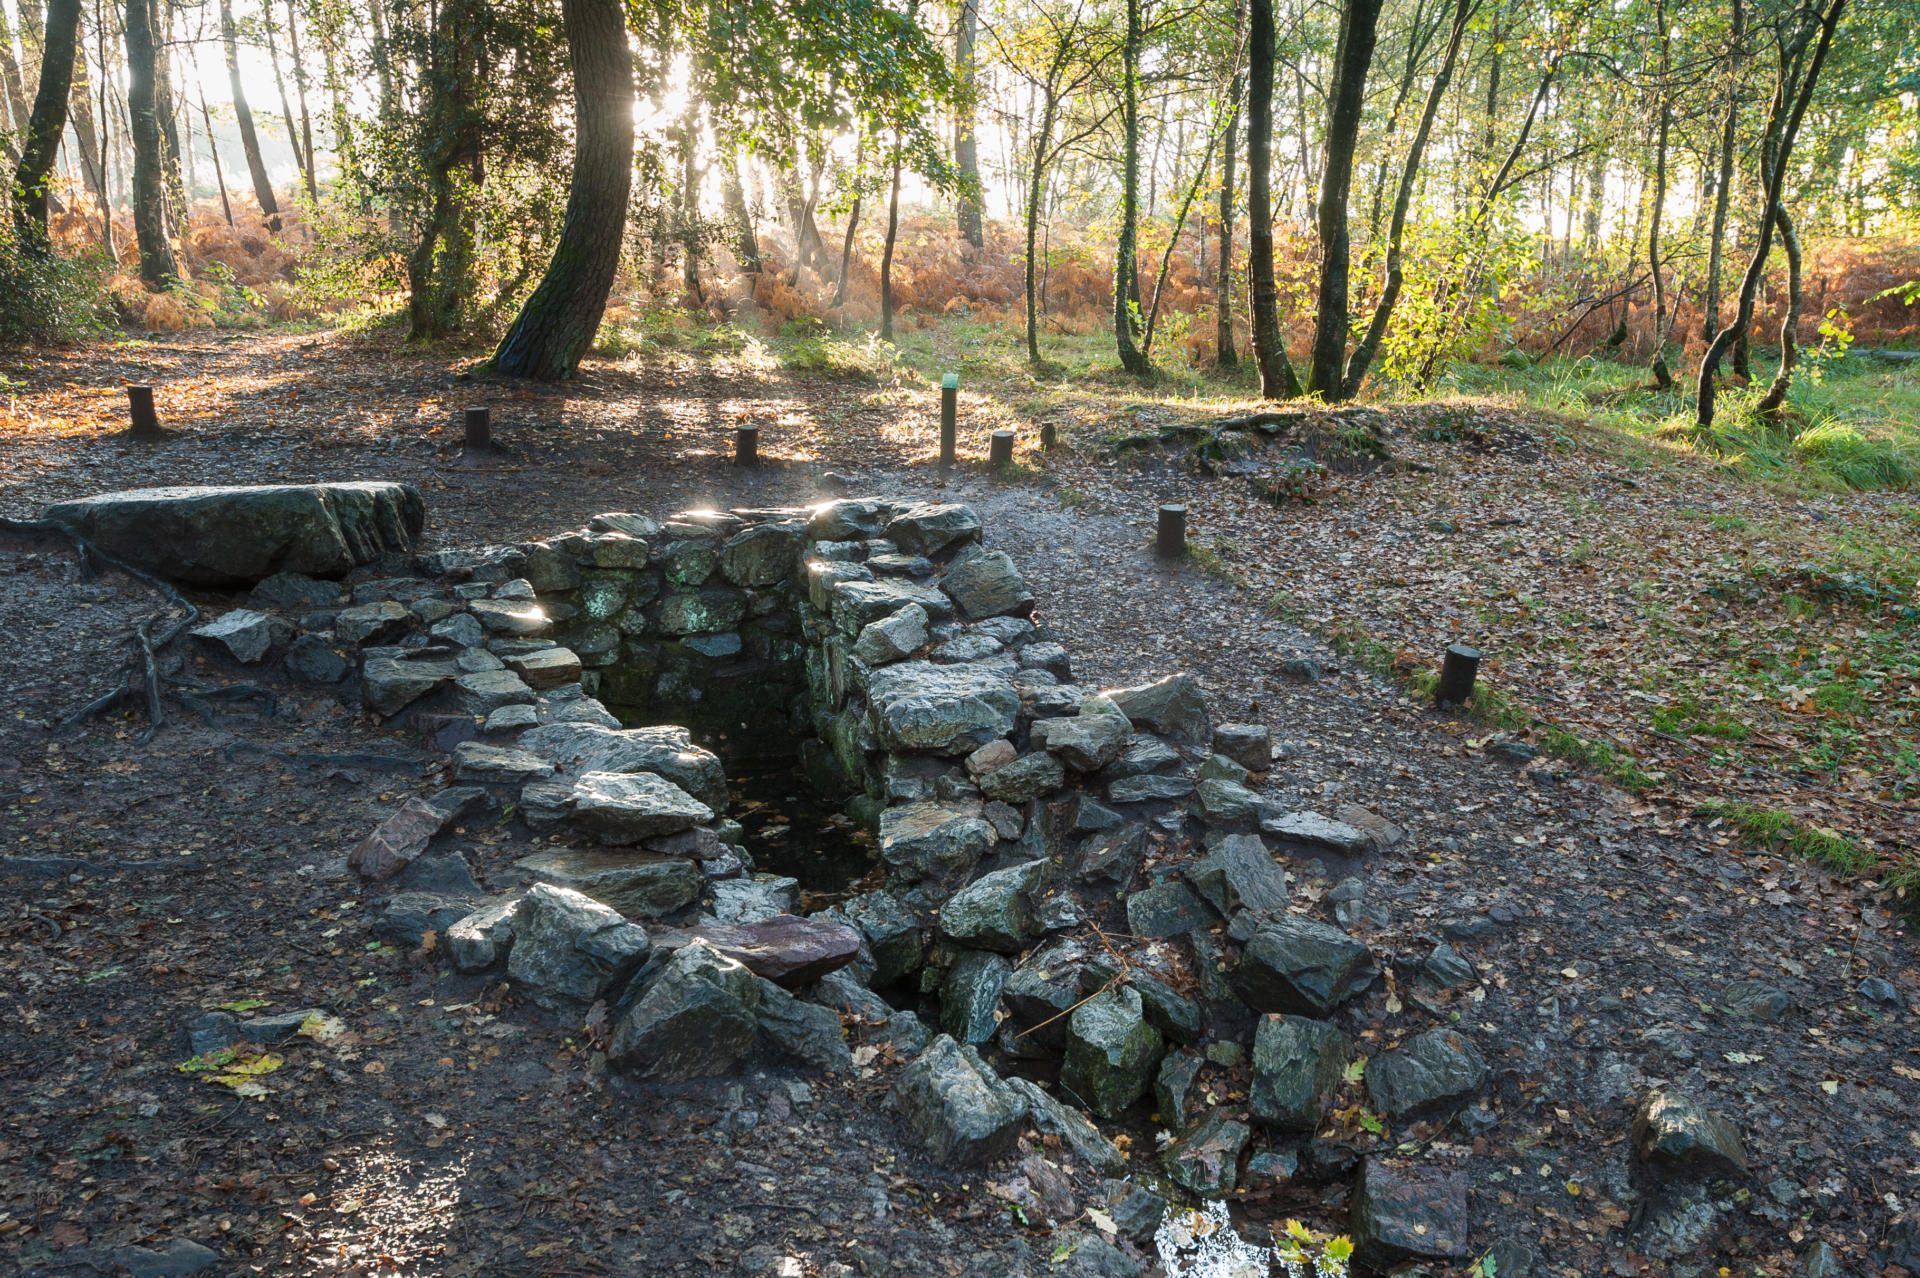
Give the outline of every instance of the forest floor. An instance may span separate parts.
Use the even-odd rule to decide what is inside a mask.
[[[456,359],[349,335],[277,332],[96,344],[11,367],[0,433],[0,511],[22,517],[59,498],[153,484],[385,478],[421,486],[434,547],[542,536],[601,512],[812,501],[829,469],[870,490],[968,499],[1021,568],[1090,686],[1193,670],[1223,716],[1268,722],[1298,749],[1267,790],[1295,807],[1362,802],[1409,829],[1409,840],[1370,868],[1368,941],[1384,954],[1422,953],[1449,919],[1479,914],[1499,923],[1460,945],[1479,979],[1449,1007],[1375,991],[1356,1012],[1368,1052],[1454,1014],[1475,1027],[1499,1078],[1490,1128],[1423,1135],[1425,1155],[1469,1170],[1475,1246],[1525,1241],[1553,1274],[1793,1274],[1816,1239],[1864,1271],[1912,1212],[1920,1173],[1920,966],[1890,883],[1912,866],[1917,830],[1913,713],[1920,698],[1912,497],[1782,486],[1574,417],[1484,398],[1306,416],[1269,442],[1179,431],[1251,406],[1195,389],[979,375],[963,391],[960,470],[937,474],[937,395],[924,378],[842,364],[835,352],[684,333],[594,361],[567,387],[511,388],[462,380]],[[433,783],[439,760],[327,698],[288,692],[274,715],[177,716],[148,743],[139,719],[48,726],[105,686],[150,595],[117,577],[82,580],[62,545],[14,540],[0,548],[1,807],[10,832],[0,908],[0,1063],[16,1081],[0,1114],[0,1255],[29,1272],[110,1272],[119,1248],[190,1238],[260,1272],[975,1274],[1042,1272],[1054,1240],[1008,1227],[1002,1204],[900,1149],[879,1105],[888,1073],[806,1084],[777,1072],[659,1092],[593,1073],[569,1026],[366,936],[372,911],[341,859],[381,814]],[[1755,1167],[1749,1194],[1718,1204],[1649,1197],[1625,1156],[1630,1108],[1656,1082],[1688,1092],[1734,1119]],[[180,1072],[183,1026],[208,1007],[251,1001],[326,1010],[343,1035],[294,1046],[264,1099],[239,1101]],[[1436,714],[1418,692],[1443,646],[1464,639],[1484,649],[1488,694],[1464,714]],[[174,440],[152,449],[117,439],[126,381],[151,381]],[[1298,1189],[1248,1203],[1249,1215],[1344,1228],[1343,1193]],[[489,469],[459,465],[457,415],[485,402],[513,455]],[[1177,566],[1149,554],[1154,505],[1189,505],[1195,553]],[[1784,1017],[1756,1023],[1728,1010],[1732,984],[1755,978],[1791,996]],[[482,880],[515,857],[511,832],[474,829],[467,850]],[[736,425],[759,424],[765,467],[743,474],[726,460]],[[1021,429],[1017,464],[999,476],[983,469],[989,429]],[[1899,1002],[1877,1005],[1856,992],[1867,976],[1892,981]],[[1393,1147],[1348,1111],[1346,1136],[1361,1147]],[[1031,432],[1045,420],[1065,446],[1042,455]],[[1229,1101],[1245,1078],[1202,1079]]]

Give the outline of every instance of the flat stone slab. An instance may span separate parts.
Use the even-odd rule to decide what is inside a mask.
[[[689,860],[617,852],[560,848],[536,854],[517,863],[543,881],[584,894],[627,917],[654,917],[675,911],[693,901],[700,891],[704,880],[696,863]]]
[[[106,553],[167,578],[189,584],[221,587],[250,586],[283,571],[318,577],[338,577],[387,553],[411,553],[424,525],[425,507],[420,491],[410,485],[382,481],[245,487],[166,487],[113,492],[49,506],[42,517],[70,528]]]
[[[1311,811],[1298,811],[1262,820],[1260,827],[1263,832],[1284,842],[1326,849],[1349,856],[1360,856],[1374,849],[1375,843],[1371,835],[1355,826]]]
[[[609,843],[631,843],[675,833],[714,818],[713,810],[667,779],[651,773],[588,772],[575,783],[570,805],[574,821]]]
[[[1018,695],[1005,679],[993,673],[968,666],[940,666],[921,660],[887,666],[873,674],[869,687],[874,729],[885,746],[898,751],[964,754],[1013,731],[1020,706]]]
[[[688,928],[652,930],[648,935],[657,949],[676,950],[698,939],[720,953],[742,964],[755,974],[790,990],[809,985],[851,962],[860,950],[861,933],[850,927],[823,919],[782,915],[749,924],[704,924]]]

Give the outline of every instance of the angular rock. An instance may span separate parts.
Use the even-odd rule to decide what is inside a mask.
[[[1209,1110],[1187,1134],[1166,1147],[1162,1155],[1162,1164],[1171,1180],[1201,1198],[1218,1198],[1232,1193],[1237,1184],[1239,1159],[1252,1135],[1247,1125],[1231,1118],[1223,1110]]]
[[[939,910],[939,931],[960,946],[1011,954],[1022,951],[1034,929],[1033,902],[1048,877],[1049,865],[1045,860],[1036,860],[991,872],[956,892]]]
[[[1145,827],[1138,822],[1129,822],[1116,828],[1105,829],[1081,843],[1075,868],[1075,876],[1080,882],[1120,890],[1127,888],[1138,871],[1146,853],[1147,839]]]
[[[646,933],[611,908],[576,891],[538,883],[521,900],[513,916],[514,941],[508,960],[508,971],[517,988],[524,989],[535,1002],[564,1011],[590,1002],[626,981],[646,959],[650,948]]]
[[[755,874],[748,878],[738,878],[711,884],[714,917],[722,923],[743,924],[762,922],[792,911],[798,879],[766,874]]]
[[[460,613],[449,617],[431,626],[428,634],[435,639],[455,644],[463,648],[475,648],[485,643],[485,633],[478,620],[470,614]]]
[[[936,886],[951,885],[965,878],[996,841],[995,831],[985,820],[962,809],[932,800],[889,807],[880,816],[879,857],[894,870],[900,884],[929,883]]]
[[[486,631],[493,634],[526,637],[544,635],[551,627],[551,618],[538,604],[523,601],[507,600],[476,599],[469,602],[469,610]]]
[[[1218,922],[1216,917],[1186,883],[1177,879],[1168,879],[1128,896],[1126,906],[1129,931],[1138,938],[1158,938],[1182,935]]]
[[[382,642],[403,634],[415,624],[416,619],[413,613],[403,605],[392,601],[383,601],[345,609],[334,615],[332,625],[339,637],[346,642],[365,645]]]
[[[1427,1168],[1398,1168],[1380,1158],[1367,1158],[1350,1207],[1351,1235],[1358,1261],[1381,1270],[1404,1261],[1455,1260],[1468,1257],[1467,1179],[1465,1173]]]
[[[1351,1053],[1351,1042],[1341,1030],[1325,1022],[1294,1016],[1268,1016],[1261,1019],[1256,1035],[1253,1055],[1254,1075],[1249,1097],[1251,1116],[1281,1131],[1311,1133],[1317,1130],[1342,1079]]]
[[[1023,1078],[1011,1077],[1006,1082],[1027,1104],[1030,1123],[1044,1135],[1057,1136],[1069,1150],[1095,1170],[1110,1176],[1123,1175],[1128,1164],[1120,1151],[1102,1135],[1096,1125],[1075,1109],[1056,1099],[1035,1083]]]
[[[131,1278],[176,1278],[201,1272],[215,1266],[219,1260],[218,1254],[208,1247],[190,1240],[175,1238],[167,1241],[155,1249],[133,1246],[119,1248],[112,1253],[113,1262],[127,1269]]]
[[[271,650],[275,639],[275,621],[265,614],[251,609],[233,609],[214,620],[193,628],[189,633],[193,636],[224,647],[235,660],[243,664],[257,662]],[[286,623],[280,622],[279,629],[287,630]]]
[[[1011,973],[1011,964],[1002,955],[976,950],[968,950],[961,953],[950,966],[941,985],[940,1027],[959,1041],[970,1044],[986,1042],[993,1037],[996,1026],[994,1015],[1001,992]]]
[[[1025,1058],[1042,1058],[1063,1053],[1067,1042],[1067,1014],[1082,996],[1076,967],[1084,952],[1078,943],[1069,941],[1036,951],[1017,967],[1001,989],[1001,1003],[1009,1015],[1002,1027],[1000,1042],[1010,1053]]]
[[[926,610],[918,604],[909,604],[901,609],[863,627],[854,646],[854,655],[871,668],[909,658],[929,641]]]
[[[194,585],[217,587],[249,586],[281,572],[335,578],[384,554],[410,554],[424,525],[425,507],[419,490],[405,484],[359,482],[253,487],[173,487],[114,492],[49,506],[42,517],[72,529],[103,552],[164,577]]]
[[[1140,734],[1130,738],[1119,756],[1102,770],[1101,776],[1110,783],[1163,771],[1178,766],[1181,762],[1181,757],[1177,750],[1158,738],[1147,734]],[[1088,713],[1088,707],[1104,698],[1091,698],[1081,706],[1081,713]],[[1181,796],[1191,791],[1183,789]]]
[[[1081,1004],[1070,1017],[1067,1048],[1061,1071],[1061,1085],[1096,1113],[1109,1118],[1117,1116],[1148,1091],[1163,1047],[1161,1035],[1147,1023],[1139,992],[1124,986],[1102,993]]]
[[[1017,750],[1008,740],[997,738],[979,747],[966,757],[965,765],[969,774],[977,780],[1000,768],[1012,763],[1019,755]]]
[[[1630,1129],[1635,1155],[1656,1172],[1678,1178],[1713,1179],[1745,1177],[1749,1167],[1740,1134],[1728,1120],[1678,1092],[1654,1092],[1645,1097],[1634,1116]]]
[[[1189,1122],[1188,1095],[1205,1062],[1205,1058],[1195,1052],[1170,1052],[1163,1058],[1154,1082],[1154,1096],[1160,1122],[1175,1132],[1184,1132]]]
[[[1335,819],[1359,830],[1368,838],[1372,851],[1383,852],[1397,845],[1405,839],[1405,830],[1373,811],[1357,804],[1343,803],[1335,808]]]
[[[1024,1098],[995,1074],[972,1047],[960,1045],[944,1033],[898,1075],[889,1099],[904,1124],[937,1161],[952,1168],[980,1167],[1012,1152],[1028,1113]]]
[[[888,503],[871,499],[843,499],[826,502],[812,508],[807,527],[807,536],[816,541],[835,541],[860,540],[877,535],[891,515],[893,507]]]
[[[744,965],[756,975],[787,989],[796,989],[815,983],[851,962],[859,952],[861,938],[856,929],[821,918],[784,914],[746,924],[703,924],[677,929],[655,928],[649,934],[656,949],[676,950],[696,939]]]
[[[1199,781],[1195,788],[1194,810],[1207,824],[1219,826],[1250,826],[1257,818],[1264,804],[1259,795],[1244,786],[1229,780],[1209,779]]]
[[[823,1072],[845,1074],[852,1071],[851,1053],[838,1015],[829,1008],[817,1003],[800,1001],[778,984],[762,979],[759,983],[760,998],[754,1014],[760,1036],[788,1055]]]
[[[876,892],[853,898],[843,903],[840,909],[865,938],[873,959],[874,969],[870,979],[873,984],[885,986],[917,969],[922,961],[924,947],[919,922],[897,899],[885,893]]]
[[[582,671],[580,656],[567,648],[556,646],[530,653],[507,657],[505,664],[512,670],[530,687],[536,690],[545,690],[577,682]]]
[[[762,983],[745,966],[697,940],[677,950],[656,972],[643,973],[644,989],[629,989],[615,1012],[608,1048],[608,1065],[614,1069],[666,1084],[726,1074],[750,1052],[757,1027],[756,1014],[762,995]],[[515,943],[514,960],[518,958],[524,939]]]
[[[1193,793],[1194,783],[1186,777],[1147,774],[1129,777],[1111,782],[1108,788],[1108,797],[1111,802],[1124,803],[1180,800]]]
[[[513,920],[521,898],[517,896],[489,902],[473,911],[446,931],[446,948],[454,968],[463,973],[479,972],[491,967],[510,951],[513,941]]]
[[[1272,765],[1272,731],[1263,725],[1243,724],[1222,724],[1215,727],[1212,734],[1211,745],[1215,753],[1225,756],[1251,772],[1266,772]]]
[[[542,881],[578,892],[606,905],[628,917],[658,917],[683,907],[697,898],[705,881],[695,861],[637,855],[625,852],[606,852],[560,847],[520,859],[518,865]]]
[[[534,691],[516,674],[504,668],[463,674],[454,680],[454,701],[460,712],[482,719],[507,705],[531,705],[535,699]]]
[[[631,844],[681,831],[714,819],[714,811],[669,780],[649,772],[594,772],[583,773],[575,783],[570,803],[573,820],[608,844]]]
[[[1256,1011],[1325,1016],[1342,1003],[1364,991],[1380,973],[1369,948],[1335,927],[1289,912],[1263,921],[1247,944],[1231,981],[1240,997]]]
[[[1394,1049],[1375,1056],[1367,1069],[1366,1080],[1371,1105],[1393,1122],[1448,1114],[1482,1093],[1489,1078],[1489,1069],[1472,1041],[1454,1029],[1439,1026],[1412,1037]]]
[[[1440,988],[1449,988],[1472,983],[1477,979],[1477,972],[1473,965],[1450,946],[1440,942],[1436,945],[1422,965],[1421,972],[1423,977]]]
[[[463,741],[454,750],[454,779],[463,782],[517,784],[536,780],[552,775],[553,765],[544,758],[519,748],[486,745],[475,741]]]
[[[379,881],[392,877],[423,852],[432,838],[443,829],[446,821],[445,813],[422,800],[413,798],[384,820],[359,843],[348,856],[348,867],[367,879]]]
[[[982,634],[963,634],[940,645],[929,656],[935,663],[950,664],[981,662],[991,658],[999,658],[1003,669],[1017,668],[1014,661],[1004,656],[1004,646],[996,639]]]
[[[966,559],[952,568],[941,581],[942,588],[953,598],[967,618],[977,620],[1002,615],[1026,615],[1034,608],[1034,596],[1026,587],[1024,579],[1005,552],[995,551]]]
[[[1721,992],[1720,1001],[1729,1012],[1745,1019],[1766,1022],[1776,1021],[1794,1006],[1792,997],[1778,988],[1756,980],[1739,980],[1729,984]]]
[[[1348,856],[1362,856],[1373,848],[1372,837],[1354,826],[1308,811],[1283,814],[1262,820],[1260,826],[1263,832],[1285,843],[1311,848],[1323,848]]]
[[[1149,1245],[1164,1219],[1168,1204],[1166,1197],[1131,1181],[1111,1181],[1107,1209],[1121,1236],[1141,1247]]]
[[[796,523],[762,524],[735,535],[724,544],[720,553],[720,569],[726,579],[736,585],[748,587],[766,587],[793,576],[797,571],[806,536],[801,526]]]
[[[1266,917],[1285,911],[1290,896],[1285,873],[1275,861],[1260,838],[1254,835],[1234,834],[1220,840],[1207,855],[1188,868],[1186,876],[1196,889],[1224,918],[1246,910],[1256,917]]]
[[[843,633],[855,637],[868,625],[910,606],[919,606],[932,621],[944,621],[952,616],[952,603],[939,589],[898,579],[874,580],[847,579],[852,575],[845,571],[854,565],[828,565],[834,571],[816,573],[816,580],[829,576],[836,578],[831,587],[830,599],[832,620]]]
[[[249,608],[286,613],[303,613],[330,608],[341,600],[341,586],[336,582],[318,580],[300,573],[281,572],[262,579],[249,593],[247,603]]]
[[[1013,762],[993,770],[980,778],[980,790],[988,797],[1009,804],[1021,804],[1060,788],[1065,782],[1065,773],[1060,761],[1051,753],[1040,751],[1020,757]]]
[[[746,615],[747,596],[739,590],[710,586],[695,593],[670,593],[659,604],[659,630],[672,637],[719,633],[735,629]]]
[[[1104,694],[1135,726],[1158,735],[1180,741],[1203,742],[1209,738],[1210,724],[1205,696],[1192,676],[1183,673],[1169,676],[1154,683],[1109,691]]]
[[[340,653],[315,634],[302,634],[294,639],[285,656],[286,670],[297,680],[308,685],[330,685],[338,683],[351,672],[352,666]],[[383,714],[395,713],[400,706],[392,710],[382,710]],[[410,695],[401,705],[414,699]],[[422,692],[432,689],[431,682]],[[452,677],[450,669],[446,677]]]
[[[1045,721],[1047,725],[1044,748],[1076,772],[1094,772],[1106,767],[1117,759],[1132,734],[1131,726],[1124,716],[1117,714],[1082,714]]]
[[[884,525],[884,536],[908,554],[933,555],[953,545],[980,541],[982,526],[979,517],[969,506],[956,503],[917,503],[896,515]]]
[[[868,689],[873,728],[884,746],[895,751],[965,754],[994,739],[1008,735],[1014,729],[1020,698],[1005,680],[989,672],[966,666],[939,666],[920,660],[885,666],[872,674]]]
[[[1019,661],[1022,668],[1042,670],[1050,674],[1062,683],[1072,682],[1072,672],[1070,656],[1064,646],[1051,642],[1026,643],[1019,651]]]
[[[675,726],[618,729],[591,722],[556,722],[529,731],[519,739],[518,746],[552,760],[561,771],[578,775],[588,772],[636,773],[648,771],[666,779],[714,811],[724,810],[728,800],[726,777],[718,756],[693,744],[687,728]]]

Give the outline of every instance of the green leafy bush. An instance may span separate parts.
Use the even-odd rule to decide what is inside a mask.
[[[92,258],[37,257],[24,251],[9,228],[0,227],[0,347],[73,340],[98,330],[102,325],[104,264]]]

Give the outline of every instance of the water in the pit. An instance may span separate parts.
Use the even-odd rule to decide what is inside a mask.
[[[755,864],[755,871],[794,877],[800,884],[802,912],[816,910],[883,885],[884,872],[875,854],[872,836],[835,807],[820,800],[793,768],[746,771],[730,778],[730,815],[740,822],[745,832],[743,841]]]

